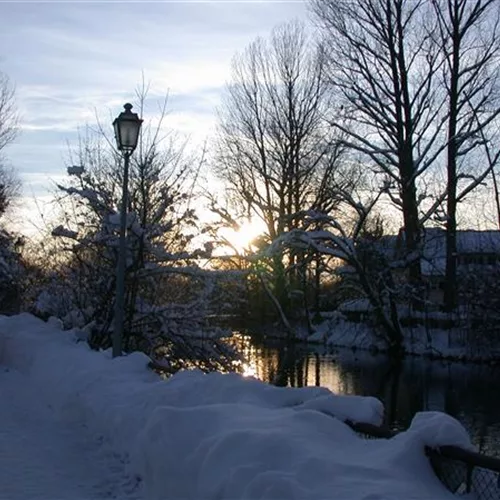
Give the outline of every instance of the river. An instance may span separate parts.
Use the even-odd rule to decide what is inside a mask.
[[[474,443],[481,452],[500,457],[500,369],[482,365],[444,362],[416,357],[406,357],[401,363],[391,363],[387,356],[381,354],[373,355],[364,351],[353,351],[349,349],[336,349],[328,352],[325,347],[297,344],[287,345],[281,341],[257,340],[247,335],[238,335],[238,345],[247,361],[244,367],[244,374],[255,376],[261,380],[287,386],[297,387],[314,385],[326,387],[335,393],[373,396],[379,398],[385,405],[385,423],[393,428],[402,429],[407,428],[416,412],[424,410],[444,411],[459,420],[469,432]]]

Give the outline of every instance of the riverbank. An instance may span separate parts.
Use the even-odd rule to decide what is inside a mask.
[[[311,345],[321,345],[334,348],[345,348],[357,350],[362,350],[372,353],[389,353],[389,347],[386,335],[382,328],[372,324],[369,320],[363,321],[349,321],[341,312],[321,312],[321,320],[315,322],[309,326],[302,324],[294,324],[291,333],[280,326],[274,325],[250,325],[243,329],[252,332],[258,330],[260,335],[269,339],[283,340]],[[404,336],[401,354],[426,358],[477,364],[486,364],[492,366],[500,366],[500,346],[495,345],[486,338],[474,339],[469,331],[459,328],[431,328],[415,322],[412,326],[403,326],[402,331]]]
[[[472,343],[469,333],[459,328],[431,328],[418,324],[412,326],[402,327],[404,338],[402,346],[405,354],[416,356],[421,356],[431,359],[500,365],[500,346],[496,347],[489,345],[484,342],[479,345]],[[324,344],[328,346],[361,349],[371,352],[389,352],[388,344],[383,330],[365,322],[348,321],[341,314],[333,313],[325,316],[323,321],[314,327],[314,332],[310,335],[302,333],[299,337],[306,342]]]

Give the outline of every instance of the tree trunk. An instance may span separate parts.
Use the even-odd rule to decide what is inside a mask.
[[[446,235],[446,264],[444,294],[444,307],[447,312],[452,312],[455,308],[457,304],[456,252],[457,252],[456,239],[457,177],[457,163],[458,145],[457,141],[458,107],[458,102],[460,70],[460,38],[459,27],[455,18],[453,29],[453,36],[452,61],[450,78],[449,99],[448,141],[447,154],[447,212]]]

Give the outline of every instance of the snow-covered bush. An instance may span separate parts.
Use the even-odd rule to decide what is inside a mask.
[[[389,243],[390,256],[386,251],[382,237],[374,238],[367,234],[366,225],[378,200],[384,193],[385,189],[382,185],[379,192],[375,193],[371,199],[356,201],[351,195],[347,195],[344,203],[346,210],[350,211],[350,217],[343,220],[320,212],[306,211],[300,214],[303,228],[290,231],[274,241],[268,251],[272,252],[283,247],[311,255],[320,255],[327,264],[326,271],[336,275],[342,273],[349,276],[346,281],[355,294],[353,298],[366,298],[371,308],[374,325],[390,351],[400,354],[403,349],[403,336],[398,309],[398,303],[409,298],[408,287],[404,282],[400,284],[395,279],[395,268],[406,270],[410,259],[395,259],[394,246]]]
[[[209,256],[209,246],[197,248],[192,241],[197,232],[197,216],[191,206],[194,197],[193,186],[201,160],[185,153],[184,144],[173,138],[162,142],[159,138],[159,129],[153,130],[145,123],[139,145],[131,158],[128,188],[126,247],[126,282],[124,344],[126,350],[140,349],[154,358],[170,358],[169,368],[177,368],[191,363],[206,369],[231,365],[231,353],[211,335],[209,341],[193,340],[207,336],[207,317],[215,300],[214,293],[217,273],[201,270],[196,259]],[[46,281],[35,301],[35,312],[57,316],[65,321],[65,327],[92,325],[88,341],[95,348],[109,348],[113,329],[119,237],[120,210],[122,195],[123,167],[120,155],[110,146],[111,142],[101,133],[83,138],[76,156],[78,163],[84,167],[57,186],[61,218],[51,231],[51,254],[57,256],[51,279]],[[63,300],[42,300],[48,297],[63,297]],[[50,311],[41,307],[44,303],[53,306]],[[145,96],[141,94],[140,101],[142,108]]]

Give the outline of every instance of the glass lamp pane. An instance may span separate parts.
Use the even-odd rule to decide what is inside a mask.
[[[136,131],[137,127],[136,121],[126,120],[122,120],[121,127],[120,125],[121,131],[121,144],[124,149],[135,149],[137,137]]]
[[[115,138],[118,150],[121,150],[120,128],[120,125],[118,119],[115,119],[113,123],[114,130],[115,134]]]
[[[132,105],[128,103],[124,105],[125,111],[118,116],[113,123],[118,150],[131,154],[137,146],[138,139],[142,121],[137,114],[131,112]]]

